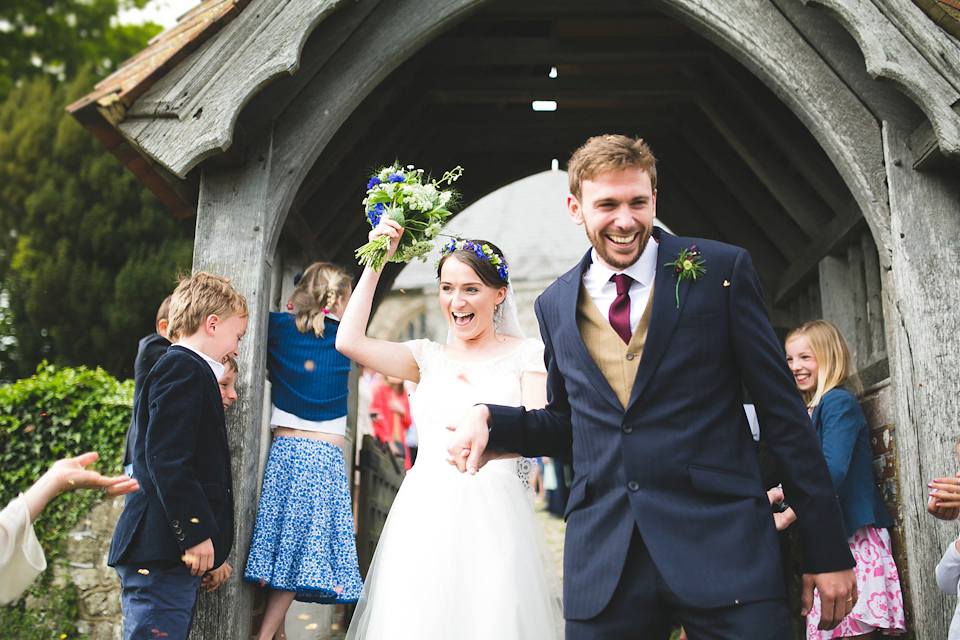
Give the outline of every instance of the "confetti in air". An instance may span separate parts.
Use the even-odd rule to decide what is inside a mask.
[[[315,365],[314,361],[310,360],[306,360],[304,364],[304,367],[307,372],[311,372],[315,369]]]

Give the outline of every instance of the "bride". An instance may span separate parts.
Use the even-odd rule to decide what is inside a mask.
[[[410,405],[420,440],[417,461],[404,479],[385,524],[346,639],[509,640],[561,638],[563,625],[549,552],[521,479],[522,459],[507,457],[489,463],[475,476],[460,473],[446,461],[447,429],[472,405],[483,402],[538,408],[546,404],[543,346],[537,339],[524,339],[518,323],[505,258],[491,242],[456,240],[445,245],[438,268],[440,305],[449,325],[448,345],[423,340],[395,343],[366,337],[365,331],[380,274],[367,266],[357,284],[338,331],[336,348],[351,359],[382,373],[419,383]],[[369,237],[390,236],[390,256],[395,250],[403,228],[385,216]]]

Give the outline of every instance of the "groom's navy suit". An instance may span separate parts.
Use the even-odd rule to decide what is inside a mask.
[[[655,228],[653,241],[660,243],[649,327],[637,375],[626,410],[591,356],[579,332],[576,311],[583,273],[591,262],[589,251],[580,264],[553,283],[536,301],[548,373],[548,405],[541,410],[491,406],[490,447],[529,455],[572,456],[575,473],[568,506],[564,567],[564,613],[569,620],[587,620],[601,613],[619,583],[635,527],[667,587],[687,606],[712,608],[784,597],[778,542],[742,403],[744,384],[756,407],[763,436],[776,455],[787,499],[798,515],[805,573],[835,572],[853,567],[834,488],[816,435],[770,323],[755,271],[746,250],[712,241],[674,237]],[[706,273],[697,280],[681,280],[677,304],[675,269],[665,265],[694,244],[701,252]]]

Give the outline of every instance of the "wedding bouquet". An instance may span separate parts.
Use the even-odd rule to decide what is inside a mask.
[[[405,263],[417,257],[426,260],[425,256],[432,248],[431,240],[440,232],[446,220],[452,213],[449,209],[456,202],[456,193],[451,189],[440,189],[443,184],[450,185],[462,175],[463,169],[459,166],[447,172],[437,181],[423,179],[423,170],[409,165],[404,169],[397,162],[376,172],[367,183],[367,192],[363,202],[364,210],[370,226],[375,228],[385,214],[405,228],[397,249],[389,261]],[[357,261],[379,271],[386,260],[390,238],[384,234],[359,247],[356,252]]]

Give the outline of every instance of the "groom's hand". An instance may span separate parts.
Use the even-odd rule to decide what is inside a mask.
[[[454,431],[449,442],[447,461],[456,466],[460,472],[467,472],[473,475],[484,465],[491,456],[485,455],[489,434],[489,423],[490,413],[486,405],[478,404],[471,408],[456,427],[448,426],[449,430]]]
[[[818,629],[829,630],[838,626],[845,616],[849,614],[855,605],[858,597],[854,568],[842,571],[817,574],[803,574],[802,608],[801,615],[806,616],[812,607],[813,601],[813,591],[815,586],[820,596],[821,614]]]

